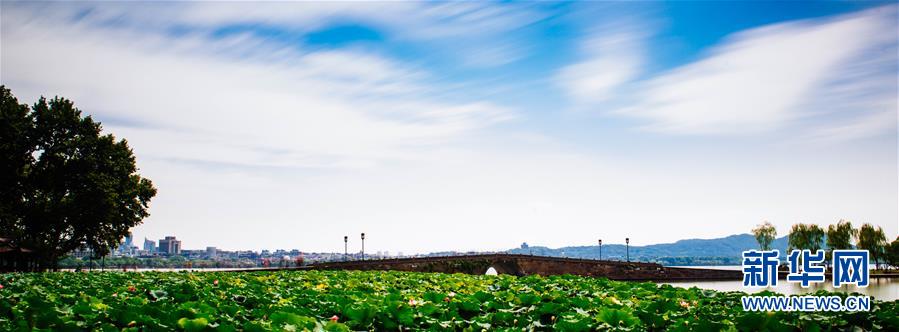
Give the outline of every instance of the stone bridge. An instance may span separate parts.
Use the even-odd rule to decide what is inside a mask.
[[[654,263],[645,263],[538,256],[500,253],[494,254],[407,258],[345,261],[316,263],[308,266],[309,269],[332,270],[388,270],[422,272],[458,273],[482,275],[491,267],[498,273],[518,276],[533,275],[558,275],[567,274],[584,276],[605,277],[615,280],[641,280],[664,281],[687,280],[742,280],[742,272],[721,270],[665,267]]]

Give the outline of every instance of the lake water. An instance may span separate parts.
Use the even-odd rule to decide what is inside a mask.
[[[860,288],[853,286],[842,286],[838,289],[834,289],[830,281],[822,283],[815,283],[806,288],[802,288],[799,284],[778,280],[777,287],[759,288],[753,288],[743,287],[742,282],[738,280],[728,281],[708,281],[686,282],[667,282],[664,284],[669,284],[673,286],[686,288],[695,287],[706,289],[722,291],[741,291],[749,293],[753,293],[768,290],[787,295],[814,293],[819,290],[823,290],[850,293],[855,292],[868,295],[878,300],[888,301],[899,300],[899,279],[895,278],[871,278],[868,287]],[[741,266],[693,266],[689,268],[700,268],[734,270],[741,270]]]

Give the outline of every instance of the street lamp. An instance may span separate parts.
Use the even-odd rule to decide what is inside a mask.
[[[362,260],[364,261],[365,256],[364,255],[364,245],[365,233],[361,233],[362,247]]]
[[[599,248],[599,259],[602,260],[602,240],[600,239],[598,240]]]
[[[344,262],[348,260],[348,252],[347,248],[348,240],[348,236],[344,236],[345,248]]]
[[[629,263],[629,238],[626,238],[626,259]]]

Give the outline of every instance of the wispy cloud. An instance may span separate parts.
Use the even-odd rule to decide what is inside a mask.
[[[340,250],[346,233],[369,231],[372,248],[418,252],[448,249],[504,249],[526,241],[558,246],[629,237],[640,243],[667,241],[689,236],[710,237],[742,232],[766,218],[784,226],[799,220],[831,221],[838,216],[876,222],[895,235],[895,150],[843,148],[839,154],[809,151],[789,146],[730,145],[731,140],[695,140],[685,145],[667,133],[725,134],[801,125],[803,137],[851,139],[889,130],[895,106],[895,68],[894,45],[877,42],[878,14],[867,12],[837,19],[792,23],[735,35],[699,60],[654,77],[645,68],[653,62],[643,30],[594,27],[583,41],[570,40],[560,20],[541,26],[539,22],[555,12],[541,4],[376,2],[372,3],[34,3],[2,2],[2,80],[25,102],[42,95],[65,95],[133,146],[142,172],[161,188],[150,217],[135,235],[178,235],[189,249],[211,244],[229,249],[290,248],[329,251]],[[553,101],[568,98],[584,108],[607,109],[645,98],[617,116],[640,121],[665,135],[646,135],[627,124],[594,126],[582,113],[558,114]],[[313,48],[298,36],[342,24],[365,26],[385,36],[376,42]],[[534,24],[542,36],[558,33],[563,40],[544,44],[522,42]],[[515,61],[532,47],[546,54],[526,67]],[[597,129],[609,129],[607,144],[595,144]],[[634,229],[658,229],[634,238]],[[581,45],[576,54],[566,54],[569,44]],[[560,83],[567,95],[544,86]],[[410,43],[424,54],[406,55]],[[799,84],[799,92],[779,86]],[[886,45],[880,52],[864,51]]]
[[[895,114],[896,108],[896,38],[895,5],[834,18],[785,23],[749,30],[732,36],[711,50],[706,57],[640,83],[637,103],[618,111],[620,115],[646,120],[645,129],[680,134],[740,134],[764,132],[780,129],[804,131],[816,130],[818,135],[833,133],[848,138],[861,136],[846,134],[849,127],[839,122],[833,129],[809,129],[813,126],[831,126],[813,122],[817,117],[831,115],[835,112],[847,112],[867,123],[888,119],[882,112]],[[860,123],[850,128],[870,128],[864,136],[873,135],[895,128],[895,119],[886,124],[866,125]],[[872,57],[881,57],[886,61],[868,61]]]
[[[100,118],[128,110],[130,120],[141,124],[140,128],[122,128],[117,130],[146,152],[144,156],[252,165],[274,165],[288,167],[366,164],[401,153],[403,147],[441,142],[513,117],[509,109],[484,101],[475,100],[450,102],[427,97],[430,91],[439,91],[439,86],[428,83],[428,73],[379,56],[350,50],[305,52],[288,47],[276,47],[248,35],[216,39],[141,34],[136,32],[110,31],[89,21],[58,29],[27,10],[4,16],[4,45],[11,46],[3,52],[4,82],[21,89],[16,92],[29,97],[52,91],[77,100],[81,106],[97,110]],[[160,98],[147,99],[149,91]]]
[[[595,28],[581,44],[581,61],[567,66],[561,69],[556,78],[558,83],[568,95],[577,103],[583,105],[593,105],[610,100],[617,93],[621,93],[625,84],[630,83],[636,79],[645,65],[645,43],[648,36],[642,31],[631,23],[607,25],[600,28]]]
[[[230,28],[238,30],[269,29],[300,35],[345,22],[368,25],[378,29],[393,40],[427,43],[432,47],[442,49],[447,56],[454,57],[462,64],[477,66],[494,66],[506,64],[521,57],[526,44],[512,33],[552,14],[543,10],[541,4],[493,3],[462,2],[458,3],[399,2],[375,2],[362,4],[350,2],[330,2],[248,3],[234,2],[225,6],[199,2],[169,3],[103,3],[87,3],[49,4],[40,3],[23,5],[59,21],[81,20],[103,26],[169,35],[178,32],[188,34],[206,35]]]

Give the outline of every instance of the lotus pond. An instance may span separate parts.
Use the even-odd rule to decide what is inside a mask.
[[[740,303],[741,292],[720,292],[695,288],[687,289],[651,283],[619,282],[598,278],[567,276],[540,277],[484,276],[394,272],[298,271],[273,272],[186,272],[22,273],[0,274],[0,331],[66,330],[137,331],[205,330],[246,331],[451,330],[549,330],[572,331],[603,330],[640,331],[756,331],[899,330],[899,301],[873,301],[870,312],[744,312]]]

